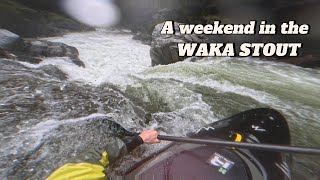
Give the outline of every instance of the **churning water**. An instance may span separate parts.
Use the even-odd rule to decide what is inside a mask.
[[[151,67],[151,60],[149,56],[149,47],[131,39],[130,33],[118,30],[99,30],[94,32],[70,34],[62,37],[49,38],[50,41],[62,42],[75,47],[80,51],[80,59],[85,63],[86,68],[79,67],[57,58],[48,59],[39,65],[33,65],[24,63],[20,70],[12,75],[29,73],[30,79],[35,78],[34,73],[42,74],[41,68],[52,63],[68,75],[69,80],[65,81],[40,75],[33,81],[21,86],[31,93],[21,93],[21,96],[29,96],[42,97],[40,105],[34,109],[26,109],[37,113],[32,115],[28,115],[17,123],[14,119],[0,125],[13,129],[1,131],[1,158],[5,160],[0,165],[2,176],[23,177],[30,172],[36,178],[45,176],[55,167],[64,163],[68,158],[87,148],[101,145],[105,138],[102,128],[95,130],[88,125],[89,119],[97,119],[101,116],[107,116],[114,119],[128,129],[139,130],[154,127],[159,128],[162,132],[174,135],[183,135],[206,124],[245,110],[258,107],[270,107],[280,111],[287,118],[291,131],[293,145],[316,147],[320,147],[320,70],[302,68],[286,64],[270,62],[248,58],[239,59],[235,58],[205,58],[197,62],[190,62],[186,61],[164,66]],[[315,156],[294,155],[292,166],[296,178],[320,177],[320,158]],[[3,102],[0,106],[9,109],[12,105],[16,111],[12,111],[11,117],[22,119],[16,102],[11,100],[20,97],[19,90],[7,85],[1,89]],[[142,158],[131,156],[122,160],[127,164],[133,163]],[[145,152],[152,152],[161,145],[143,146]],[[144,117],[151,114],[152,118],[148,124],[144,122]],[[41,81],[36,86],[34,81]],[[49,107],[42,110],[42,106]],[[81,127],[83,123],[86,128]]]

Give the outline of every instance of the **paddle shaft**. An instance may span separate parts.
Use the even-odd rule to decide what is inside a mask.
[[[272,151],[290,153],[306,154],[310,155],[315,154],[320,154],[320,149],[316,148],[294,147],[296,146],[284,146],[278,145],[251,143],[236,142],[228,141],[214,140],[193,138],[185,137],[179,137],[162,135],[158,135],[158,139],[161,140],[179,142],[189,143],[198,144],[212,145],[228,147],[232,147],[243,148],[261,150],[268,151]]]

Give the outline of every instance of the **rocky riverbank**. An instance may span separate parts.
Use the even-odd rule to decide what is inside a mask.
[[[16,61],[28,62],[33,64],[37,64],[41,62],[44,58],[51,57],[67,57],[66,60],[71,62],[79,66],[84,67],[84,63],[79,59],[79,52],[75,47],[69,46],[63,43],[46,41],[44,40],[25,40],[16,34],[4,29],[0,29],[0,58],[10,59]]]

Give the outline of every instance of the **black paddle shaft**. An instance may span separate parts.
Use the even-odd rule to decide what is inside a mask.
[[[161,140],[189,143],[198,144],[212,145],[228,147],[232,147],[243,148],[260,150],[271,151],[280,152],[291,153],[306,154],[310,155],[315,154],[320,154],[320,149],[316,148],[310,148],[291,146],[272,145],[270,144],[261,144],[251,143],[235,142],[227,141],[203,139],[184,137],[178,137],[162,135],[158,135],[158,139]]]
[[[320,149],[318,148],[295,147],[293,146],[284,146],[267,144],[245,143],[218,140],[204,139],[193,138],[185,137],[179,137],[162,135],[158,135],[158,139],[161,140],[189,143],[198,144],[214,145],[218,146],[231,147],[243,148],[261,150],[279,152],[294,153],[303,154],[307,154],[311,155],[316,154],[320,154]],[[127,136],[132,136],[140,134],[140,133],[128,131],[119,124],[113,121],[108,120],[109,124],[109,128],[117,130],[117,134],[121,134]]]

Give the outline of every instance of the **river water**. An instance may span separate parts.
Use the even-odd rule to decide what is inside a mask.
[[[100,30],[93,32],[68,34],[62,37],[46,38],[51,41],[63,42],[77,48],[80,53],[80,58],[85,64],[87,68],[82,68],[57,58],[47,59],[39,65],[34,65],[23,63],[27,68],[36,69],[46,65],[53,64],[67,74],[69,80],[53,82],[51,78],[43,81],[58,87],[62,90],[72,82],[73,91],[67,91],[66,100],[72,99],[78,88],[86,95],[90,94],[89,101],[97,108],[88,110],[86,104],[79,100],[70,100],[73,114],[62,115],[54,107],[49,111],[53,116],[40,118],[36,116],[30,119],[31,123],[19,126],[20,131],[11,131],[10,138],[3,132],[1,138],[5,140],[2,148],[13,142],[31,144],[29,149],[22,152],[26,154],[41,151],[42,156],[34,157],[39,162],[47,162],[46,158],[52,152],[72,152],[67,146],[70,140],[61,140],[62,136],[79,138],[80,134],[67,129],[61,130],[64,125],[84,122],[86,119],[106,115],[111,116],[127,128],[142,129],[153,127],[159,128],[162,132],[174,135],[183,135],[200,127],[205,124],[218,120],[247,109],[259,107],[270,107],[280,111],[287,118],[291,131],[293,145],[313,147],[320,147],[320,97],[319,93],[320,85],[320,71],[315,69],[307,69],[286,64],[263,61],[258,59],[245,58],[241,59],[233,58],[205,58],[196,62],[187,61],[169,65],[152,67],[149,52],[150,47],[132,39],[132,35],[128,32],[117,30]],[[314,156],[294,155],[292,164],[293,174],[296,179],[320,178],[320,156]],[[124,108],[112,105],[112,110],[106,110],[101,93],[105,93],[105,89],[110,86],[116,86],[107,92],[112,93],[116,92],[115,98]],[[17,171],[4,167],[12,162],[2,163],[1,170],[3,176],[19,177]],[[57,142],[62,150],[53,151],[50,144],[45,143],[46,138],[58,137],[57,130],[60,138]],[[11,155],[20,153],[21,145],[9,145],[16,152],[1,151],[1,157],[5,159]],[[88,142],[94,145],[91,138],[83,137],[83,143],[73,143],[74,149],[89,148],[82,144]],[[28,172],[38,172],[33,168],[42,167],[41,171],[49,172],[50,167],[32,164],[29,168],[27,162]],[[131,155],[121,160],[125,165],[130,161],[137,161],[142,158]],[[150,153],[163,145],[144,146],[144,152]],[[151,114],[152,118],[151,123],[145,124],[142,117],[147,114]],[[60,101],[56,99],[48,102],[53,106]],[[121,166],[114,168],[114,172],[121,171]],[[43,177],[48,173],[38,173],[38,177]],[[66,159],[54,161],[59,165]],[[32,134],[33,140],[24,139]],[[3,92],[13,90],[4,88]],[[90,133],[89,129],[81,133]],[[76,109],[79,105],[83,109]],[[100,100],[95,100],[99,95]],[[14,166],[19,169],[24,167]]]

